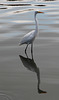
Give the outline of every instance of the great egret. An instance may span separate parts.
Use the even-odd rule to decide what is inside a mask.
[[[40,11],[35,11],[34,16],[36,27],[36,28],[37,29],[33,30],[24,36],[19,45],[27,44],[26,48],[25,49],[25,54],[27,49],[27,48],[30,43],[31,45],[31,54],[34,54],[32,53],[33,51],[33,42],[38,32],[38,25],[36,15],[39,13],[44,13]]]

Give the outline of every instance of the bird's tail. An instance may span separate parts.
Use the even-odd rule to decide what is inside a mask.
[[[23,45],[21,44],[23,43],[19,43],[19,46]]]
[[[23,45],[22,41],[21,43],[20,41],[19,46]]]

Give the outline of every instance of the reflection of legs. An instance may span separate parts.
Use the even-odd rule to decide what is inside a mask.
[[[31,54],[33,60],[33,42],[31,45]]]
[[[28,43],[25,49],[25,55],[26,53],[26,49],[27,51]]]

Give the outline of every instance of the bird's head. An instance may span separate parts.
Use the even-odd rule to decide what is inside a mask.
[[[35,11],[35,15],[39,13],[45,13],[40,11]]]

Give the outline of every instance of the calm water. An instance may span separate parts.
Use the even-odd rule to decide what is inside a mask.
[[[31,0],[26,1],[28,0],[20,1],[22,0],[0,0],[0,100],[39,100],[59,100],[59,60],[59,1],[49,0],[37,0],[35,1]],[[29,32],[34,29],[35,29],[34,15],[34,11],[37,9],[39,9],[39,10],[44,12],[44,14],[39,14],[37,15],[39,26],[39,33],[34,43],[34,58],[32,61],[30,51],[30,47],[29,47],[27,52],[28,54],[28,59],[26,56],[24,52],[25,47],[26,45],[19,47],[19,43],[23,35]],[[39,90],[41,89],[42,91]],[[41,94],[39,93],[42,92]]]

